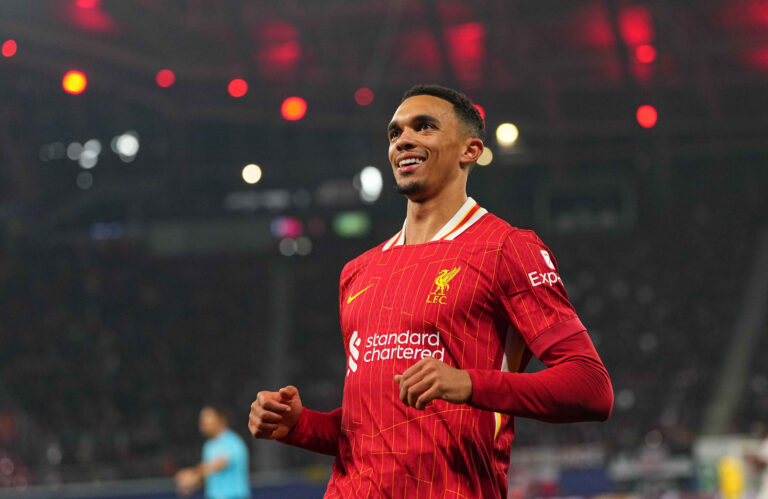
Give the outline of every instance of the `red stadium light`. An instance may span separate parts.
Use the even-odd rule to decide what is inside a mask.
[[[9,58],[16,54],[17,50],[17,44],[13,39],[9,39],[2,44],[2,56]]]
[[[486,39],[486,27],[480,22],[470,22],[446,28],[445,36],[449,60],[457,76],[463,83],[468,84],[476,83],[482,79],[483,63],[485,59]]]
[[[289,97],[282,103],[281,111],[283,118],[290,121],[294,121],[302,119],[306,115],[307,106],[306,101],[300,97]]]
[[[642,105],[637,110],[636,117],[638,122],[642,127],[647,128],[652,128],[657,123],[658,115],[657,110],[653,106],[647,105]]]
[[[655,61],[657,56],[657,52],[653,45],[647,44],[643,44],[636,47],[634,52],[635,58],[638,62],[642,63],[647,64],[651,63]]]
[[[161,69],[156,75],[156,82],[158,86],[165,88],[172,86],[175,82],[175,76],[174,72],[168,69]]]
[[[483,121],[485,121],[486,117],[485,112],[483,107],[478,104],[473,104],[473,105],[478,111]]]
[[[635,46],[643,44],[648,44],[652,42],[655,34],[650,11],[647,6],[641,5],[636,5],[621,9],[619,13],[619,30],[622,38],[628,46]]]
[[[85,9],[91,9],[96,7],[100,5],[100,0],[76,0],[76,3],[77,7]]]
[[[355,93],[355,100],[357,104],[362,106],[366,106],[372,103],[374,99],[374,95],[373,91],[365,87],[363,87],[358,89]]]
[[[75,95],[81,93],[86,89],[87,83],[86,75],[82,71],[71,70],[65,74],[62,80],[62,86],[65,92]]]
[[[228,91],[231,96],[237,98],[243,97],[247,93],[248,89],[248,85],[246,81],[240,78],[231,80],[228,86]]]

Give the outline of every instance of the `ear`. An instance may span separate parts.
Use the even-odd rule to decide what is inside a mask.
[[[482,153],[484,149],[484,145],[481,139],[477,138],[467,138],[464,145],[464,150],[459,161],[463,169],[466,165],[471,165],[475,163]]]

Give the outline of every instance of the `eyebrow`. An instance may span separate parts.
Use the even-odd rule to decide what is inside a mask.
[[[440,121],[435,117],[430,115],[424,114],[414,116],[411,120],[412,122],[421,123],[429,122],[437,124],[440,124]],[[395,129],[401,128],[395,120],[388,125],[387,131],[389,132]]]

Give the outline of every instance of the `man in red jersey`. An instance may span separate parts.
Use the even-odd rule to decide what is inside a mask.
[[[337,457],[325,497],[476,497],[506,497],[508,468],[515,416],[559,423],[608,419],[613,403],[611,381],[585,330],[568,299],[551,252],[532,231],[517,229],[491,214],[466,195],[467,175],[483,150],[484,123],[465,95],[439,85],[416,86],[407,92],[388,126],[389,158],[399,191],[408,199],[406,221],[398,234],[348,263],[341,273],[339,303],[347,366],[342,408],[324,414],[303,407],[297,389],[291,385],[276,392],[261,391],[252,405],[248,428],[256,438],[271,439]],[[523,373],[532,354],[542,360],[548,368],[538,373]]]

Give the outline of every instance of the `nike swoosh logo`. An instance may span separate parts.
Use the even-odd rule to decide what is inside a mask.
[[[372,284],[370,284],[370,285],[363,289],[357,293],[348,297],[347,302],[347,304],[351,303],[356,298],[363,293],[372,286],[374,285]]]

